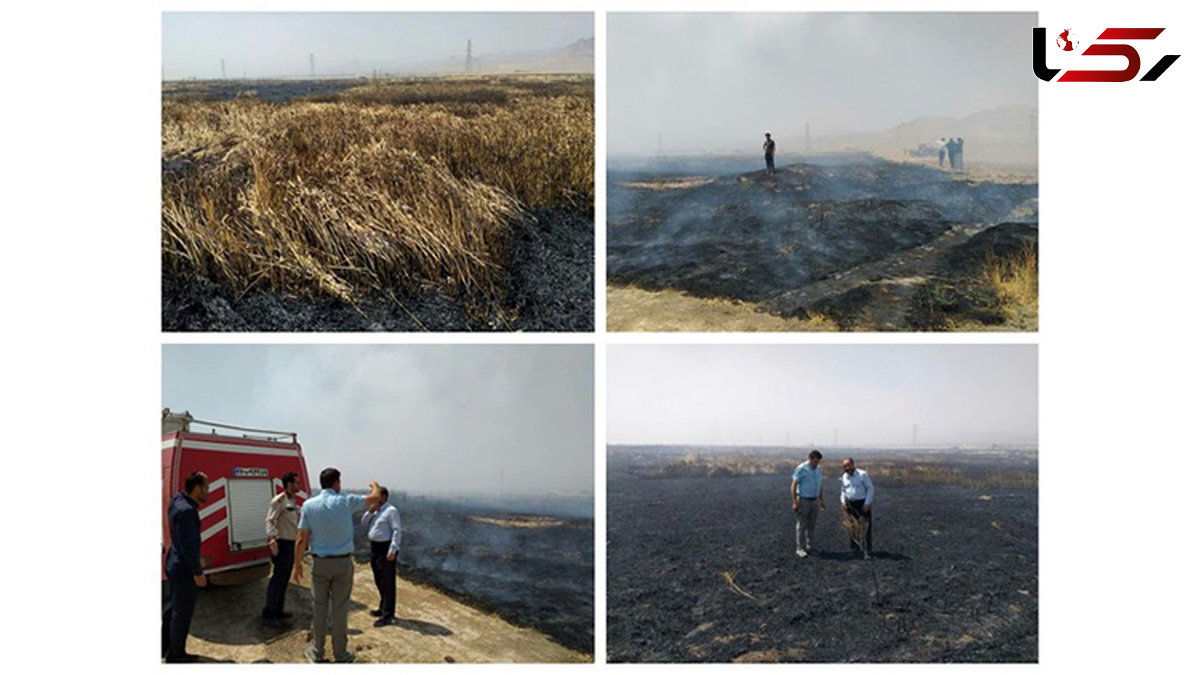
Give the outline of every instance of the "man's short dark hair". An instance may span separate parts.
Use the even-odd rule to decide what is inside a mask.
[[[386,487],[381,487],[380,492],[382,500],[382,503],[386,504],[388,502],[390,493]]]
[[[319,478],[322,489],[332,488],[340,479],[340,471],[332,467],[323,469]]]
[[[189,494],[198,486],[208,484],[208,478],[203,472],[197,471],[192,471],[186,478],[184,484],[184,492]]]
[[[823,457],[822,453],[818,450],[813,449],[808,456],[811,459],[822,459]]]
[[[283,474],[281,478],[282,485],[285,487],[290,484],[297,483],[298,485],[298,472],[290,471]]]

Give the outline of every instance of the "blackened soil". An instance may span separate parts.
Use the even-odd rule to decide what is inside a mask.
[[[399,573],[406,579],[438,588],[461,602],[498,615],[516,625],[535,628],[566,647],[591,654],[594,648],[594,532],[592,520],[566,520],[560,525],[533,528],[505,527],[474,521],[458,511],[413,511],[405,512],[403,540],[399,561]],[[359,559],[369,560],[370,545],[361,529],[355,533]]]
[[[1037,185],[965,181],[932,168],[857,157],[844,163],[791,165],[770,176],[761,171],[673,185],[650,172],[610,175],[607,265],[610,281],[655,290],[672,288],[703,297],[723,297],[752,302],[771,301],[767,309],[782,316],[804,316],[811,311],[852,318],[880,292],[894,295],[894,311],[881,312],[882,329],[906,329],[914,320],[906,309],[916,280],[941,265],[944,277],[961,277],[967,267],[953,268],[958,259],[932,260],[960,235],[945,239],[947,233],[979,233],[998,223],[1011,222],[1037,228]]]
[[[709,478],[644,479],[610,471],[608,482],[608,660],[615,662],[811,661],[816,662],[1035,662],[1038,657],[1037,497],[1035,488],[982,491],[956,486],[890,486],[877,481],[873,561],[853,558],[841,527],[833,481],[826,481],[827,510],[817,518],[817,555],[801,560],[794,554],[794,521],[787,496],[789,475]],[[722,575],[728,571],[748,597],[735,591]]]
[[[311,297],[274,292],[255,292],[239,297],[220,285],[205,279],[181,279],[165,273],[162,282],[162,329],[168,331],[268,332],[279,331],[310,332],[377,331],[592,331],[594,323],[594,216],[590,209],[548,209],[535,212],[520,228],[512,246],[505,298],[499,306],[472,304],[471,299],[449,297],[432,289],[424,293],[390,296],[373,292],[352,305],[330,297]]]
[[[1009,259],[1018,256],[1026,249],[1038,250],[1038,228],[1035,224],[1019,223],[1002,223],[979,232],[966,241],[947,250],[938,257],[935,269],[912,294],[907,319],[913,327],[922,330],[940,330],[950,319],[972,321],[987,325],[998,325],[1006,320],[995,290],[985,281],[984,272],[987,261]]]

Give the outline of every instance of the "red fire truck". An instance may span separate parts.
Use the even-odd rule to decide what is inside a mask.
[[[297,502],[302,504],[310,489],[306,465],[296,433],[247,428],[195,419],[188,412],[176,413],[167,409],[163,410],[162,444],[163,556],[170,544],[166,513],[172,496],[182,490],[187,474],[202,470],[209,478],[209,499],[200,506],[202,564],[212,584],[233,585],[264,577],[268,574],[270,557],[265,529],[265,517],[270,500],[282,490],[281,476],[292,470],[299,475],[300,485]],[[193,430],[193,426],[205,427],[204,431]]]

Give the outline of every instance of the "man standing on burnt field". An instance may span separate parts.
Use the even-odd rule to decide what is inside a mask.
[[[799,464],[792,475],[791,490],[792,509],[796,517],[796,555],[804,559],[812,549],[812,544],[818,513],[826,508],[821,490],[822,478],[819,465],[823,457],[821,452],[814,449],[809,453],[807,461]]]
[[[865,521],[865,532],[862,536],[862,541],[865,546],[865,552],[851,532],[851,550],[856,553],[863,550],[864,558],[869,559],[873,550],[872,541],[872,515],[871,510],[875,492],[874,485],[866,471],[856,468],[853,458],[846,458],[843,462],[841,501],[844,514],[851,522],[859,524]]]
[[[769,132],[765,132],[765,140],[763,144],[764,157],[766,165],[766,172],[769,174],[775,174],[775,166],[774,161],[776,149],[776,144]]]

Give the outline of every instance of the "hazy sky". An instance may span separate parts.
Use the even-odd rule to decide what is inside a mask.
[[[786,442],[830,447],[836,428],[839,445],[909,445],[912,441],[912,425],[918,425],[918,443],[1037,443],[1037,347],[1026,345],[718,345],[659,346],[613,345],[608,348],[608,444],[645,444],[782,445]]]
[[[465,57],[466,41],[472,40],[474,53],[481,57],[513,52],[557,49],[595,33],[592,13],[285,13],[191,12],[163,14],[163,79],[219,78],[221,57],[225,59],[227,77],[285,77],[309,75],[309,53],[315,56],[317,76],[347,74],[356,63],[383,67],[446,58]]]
[[[591,346],[257,345],[163,345],[163,407],[189,411],[197,418],[236,425],[298,432],[312,482],[323,467],[333,464],[342,470],[345,488],[360,488],[373,478],[392,489],[427,494],[498,495],[502,478],[505,495],[591,494],[593,490],[593,368]]]
[[[908,13],[686,14],[610,13],[608,17],[608,142],[610,154],[656,153],[660,131],[665,152],[725,151],[742,148],[755,153],[765,130],[782,137],[803,137],[805,121],[810,123],[813,136],[836,131],[877,131],[921,116],[961,116],[1001,105],[1036,104],[1037,82],[1030,72],[1031,28],[1037,25],[1036,13]]]

